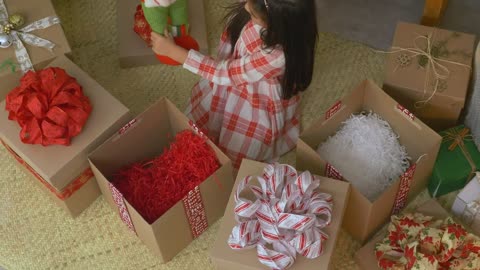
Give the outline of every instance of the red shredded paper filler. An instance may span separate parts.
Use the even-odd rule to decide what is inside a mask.
[[[179,133],[175,136],[174,141],[160,156],[148,161],[131,164],[120,169],[113,177],[112,182],[117,189],[122,193],[125,198],[150,225],[154,222],[178,202],[184,198],[189,192],[199,185],[217,170],[221,166],[213,150],[207,143],[206,139],[200,137],[188,129]]]
[[[9,120],[17,121],[21,128],[20,138],[23,143],[30,144],[40,144],[44,146],[53,145],[70,145],[71,139],[80,133],[88,118],[92,109],[89,99],[83,93],[82,88],[78,83],[76,79],[68,75],[65,70],[58,68],[48,68],[37,72],[29,71],[20,79],[20,84],[7,95],[6,100],[6,109],[9,113]]]

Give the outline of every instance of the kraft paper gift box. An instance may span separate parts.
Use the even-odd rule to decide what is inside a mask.
[[[436,131],[441,131],[456,125],[464,106],[471,74],[471,70],[475,39],[474,35],[456,32],[413,24],[400,22],[397,26],[391,50],[387,55],[386,72],[384,86],[385,91],[415,115]]]
[[[61,24],[55,24],[43,29],[34,30],[28,33],[35,36],[49,41],[56,44],[52,51],[38,46],[31,45],[24,41],[22,42],[30,58],[35,69],[40,69],[47,65],[48,62],[59,56],[70,53],[71,49],[63,31]],[[18,14],[23,15],[25,23],[24,27],[44,18],[52,16],[56,16],[55,10],[50,0],[34,0],[36,1],[27,0],[0,0],[0,3],[3,1],[6,9],[9,15]],[[5,48],[0,48],[0,77],[8,74],[15,73],[18,80],[22,75],[21,69],[15,54],[15,45]],[[4,25],[6,22],[0,16],[0,25]],[[0,5],[0,15],[5,13],[3,9]]]
[[[136,11],[136,7],[140,4],[140,0],[119,0],[117,3],[117,20],[119,47],[119,56],[120,66],[123,68],[127,68],[150,65],[155,65],[160,63],[153,52],[151,48],[147,46],[146,42],[137,35],[133,29],[135,23],[134,16]],[[205,14],[204,0],[189,0],[188,3],[189,21],[190,35],[198,42],[200,49],[200,53],[209,54]]]
[[[400,144],[404,146],[411,159],[411,167],[373,202],[368,199],[353,186],[347,208],[343,226],[356,240],[365,241],[383,224],[388,220],[392,212],[396,212],[403,208],[407,201],[413,198],[426,187],[429,178],[441,143],[441,137],[388,95],[374,83],[368,80],[361,83],[357,88],[333,105],[320,119],[315,122],[300,135],[297,145],[297,167],[301,170],[308,170],[314,173],[336,179],[344,179],[338,171],[316,152],[319,145],[335,134],[343,122],[353,114],[365,111],[371,111],[377,114],[389,123],[394,132],[398,135]],[[367,153],[364,158],[369,158]]]
[[[437,197],[462,189],[473,176],[475,172],[480,166],[480,153],[477,148],[469,131],[464,125],[461,125],[439,133],[443,138],[438,157],[434,166],[433,172],[428,185],[429,194],[433,197]]]
[[[162,98],[135,118],[92,153],[89,158],[90,163],[104,197],[107,202],[115,211],[119,212],[120,217],[130,230],[134,232],[145,244],[163,262],[169,261],[223,215],[226,204],[233,185],[232,167],[231,162],[225,154],[209,140],[207,141],[215,153],[221,165],[219,169],[188,194],[183,200],[178,202],[164,214],[150,225],[111,183],[112,175],[122,167],[131,163],[156,157],[169,145],[175,134],[184,130],[199,131],[167,98]],[[194,199],[198,199],[196,203],[189,203]]]
[[[355,255],[355,261],[361,270],[380,270],[382,269],[378,266],[377,260],[375,254],[375,247],[376,243],[380,242],[385,236],[387,231],[385,227],[385,230],[380,231],[375,237],[359,250],[357,252]],[[423,204],[415,210],[416,212],[421,213],[425,215],[432,216],[437,219],[446,219],[449,215],[448,213],[436,200],[432,199]]]
[[[234,195],[239,184],[246,176],[261,176],[267,164],[246,159],[243,160],[238,173],[236,181],[225,212],[222,222],[212,249],[211,248],[210,256],[217,270],[257,270],[269,269],[258,261],[256,248],[241,250],[232,250],[227,242],[234,226],[237,225],[234,214],[235,202]],[[319,176],[320,182],[319,190],[332,195],[333,199],[333,203],[332,220],[331,224],[322,230],[328,235],[324,249],[323,254],[314,259],[307,259],[298,253],[294,264],[289,269],[296,270],[319,269],[317,270],[329,269],[333,269],[331,257],[335,248],[342,221],[344,215],[350,189],[350,185],[347,183]]]
[[[457,196],[453,204],[452,208],[452,212],[458,217],[478,235],[480,232],[480,174],[478,171],[476,174],[460,193]]]
[[[93,109],[81,133],[72,139],[71,145],[67,146],[59,145],[46,146],[25,144],[21,142],[19,134],[21,129],[17,122],[8,120],[8,113],[5,109],[5,100],[0,103],[0,138],[6,148],[19,163],[20,167],[24,169],[27,175],[33,176],[35,182],[48,192],[55,201],[74,217],[78,215],[85,209],[101,194],[88,162],[88,154],[130,120],[129,110],[75,64],[64,56],[60,56],[48,65],[62,68],[71,76],[77,79],[78,83],[82,86],[84,94],[89,98]],[[6,76],[1,80],[17,80],[15,75]]]

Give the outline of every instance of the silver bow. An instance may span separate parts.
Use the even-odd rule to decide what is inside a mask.
[[[60,19],[55,16],[51,16],[38,20],[20,29],[15,29],[11,30],[10,34],[13,38],[13,42],[15,50],[15,54],[18,62],[22,71],[25,73],[30,70],[33,70],[33,65],[31,61],[30,57],[23,43],[24,42],[30,45],[44,48],[50,51],[52,51],[55,46],[53,42],[39,37],[30,33],[31,32],[37,30],[44,29],[60,23]],[[0,23],[4,24],[8,23],[8,12],[3,0],[0,0]],[[0,29],[0,33],[4,30]]]

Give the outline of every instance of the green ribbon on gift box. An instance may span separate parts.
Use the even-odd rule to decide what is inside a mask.
[[[438,197],[463,188],[472,177],[480,166],[480,153],[474,143],[468,128],[462,125],[440,133],[443,138],[442,144],[435,164],[431,178],[428,185],[428,189],[432,197]]]

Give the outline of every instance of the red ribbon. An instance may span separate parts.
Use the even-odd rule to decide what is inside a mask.
[[[66,187],[63,190],[59,191],[55,188],[49,183],[38,173],[8,145],[0,139],[0,142],[6,149],[11,155],[11,156],[17,160],[19,164],[29,171],[36,179],[59,199],[64,201],[71,197],[74,193],[82,188],[87,182],[91,180],[94,176],[93,172],[90,167],[85,170]]]
[[[19,86],[14,89],[7,95],[6,102],[6,110],[9,111],[9,120],[13,120],[18,122],[21,128],[20,137],[23,142],[29,144],[41,144],[45,146],[57,144],[60,145],[70,145],[71,139],[80,133],[88,118],[92,109],[89,99],[83,93],[82,88],[74,78],[70,76],[62,68],[48,68],[37,72],[29,71],[21,78]]]

